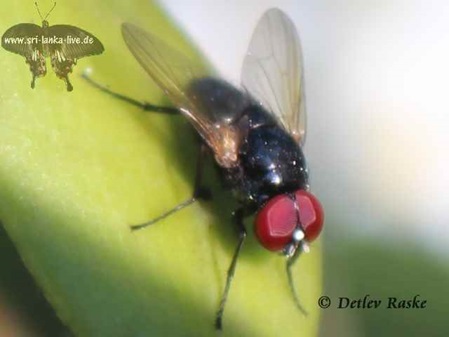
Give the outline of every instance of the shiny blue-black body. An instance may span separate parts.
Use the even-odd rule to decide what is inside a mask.
[[[276,195],[295,191],[299,189],[308,189],[308,173],[305,158],[301,148],[289,133],[279,123],[276,116],[269,112],[246,93],[234,87],[225,81],[214,78],[202,78],[192,82],[189,88],[189,94],[194,96],[206,112],[212,122],[221,123],[225,122],[234,125],[239,132],[238,165],[231,168],[220,167],[226,186],[232,189],[237,199],[248,210],[255,210],[259,208],[269,199]]]

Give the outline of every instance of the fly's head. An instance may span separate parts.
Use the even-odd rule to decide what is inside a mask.
[[[316,197],[311,193],[302,189],[292,193],[278,195],[270,199],[259,211],[255,220],[255,229],[256,235],[260,243],[267,249],[271,251],[280,251],[289,258],[293,257],[303,251],[308,251],[308,244],[317,238],[322,229],[324,220],[324,214],[322,206]]]

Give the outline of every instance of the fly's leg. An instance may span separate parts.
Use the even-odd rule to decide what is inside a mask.
[[[245,214],[244,209],[240,208],[235,211],[233,215],[235,223],[236,223],[238,232],[238,243],[235,249],[233,257],[227,273],[227,277],[225,286],[224,290],[216,316],[215,323],[215,328],[218,330],[222,330],[222,323],[223,315],[228,295],[230,288],[235,272],[237,261],[247,234],[246,230],[243,223],[243,218]]]
[[[291,269],[301,253],[301,252],[305,251],[309,248],[305,248],[301,243],[296,249],[296,250],[292,255],[287,257],[286,268],[286,269],[288,280],[289,287],[293,297],[293,299],[297,307],[302,313],[305,317],[309,314],[308,313],[301,304],[299,300],[299,298],[295,289],[293,281],[292,271]]]
[[[130,226],[132,230],[139,230],[154,224],[159,221],[162,220],[192,204],[198,200],[201,199],[205,200],[210,199],[211,195],[210,191],[202,186],[202,182],[204,159],[208,150],[206,145],[202,142],[197,161],[195,180],[192,197],[177,205],[161,215],[147,222],[140,224]],[[142,102],[116,92],[115,92],[91,79],[85,72],[81,76],[92,85],[98,89],[116,98],[129,103],[146,111],[149,111],[168,114],[178,114],[179,112],[175,107],[166,107],[154,105],[146,102]]]
[[[179,112],[177,108],[171,107],[167,107],[154,105],[146,102],[142,102],[129,97],[111,90],[107,87],[100,84],[93,80],[85,73],[83,72],[82,77],[93,86],[98,89],[116,98],[129,103],[142,109],[146,111],[158,112],[168,114],[178,114]]]
[[[194,188],[193,192],[192,197],[182,202],[166,212],[159,216],[147,222],[140,224],[135,225],[131,225],[131,230],[139,230],[154,224],[159,221],[162,220],[201,199],[206,200],[211,198],[211,194],[209,189],[205,188],[201,185],[202,181],[204,161],[205,156],[207,153],[207,148],[205,144],[202,144],[198,155],[196,170]]]

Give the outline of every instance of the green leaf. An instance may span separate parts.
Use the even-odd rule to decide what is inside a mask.
[[[170,104],[128,51],[121,37],[120,23],[129,21],[157,34],[198,62],[203,61],[157,6],[146,1],[121,2],[83,1],[59,3],[48,19],[51,24],[72,24],[89,31],[102,41],[106,49],[103,55],[80,59],[70,77],[75,90],[68,93],[63,82],[49,69],[47,76],[38,79],[34,90],[30,88],[31,75],[22,57],[1,49],[0,110],[0,218],[25,263],[59,316],[77,336],[215,336],[213,322],[224,285],[227,271],[237,240],[230,216],[234,205],[230,193],[223,192],[210,160],[207,181],[213,185],[214,200],[198,203],[142,231],[131,232],[128,225],[143,223],[191,196],[198,145],[193,130],[181,116],[166,116],[144,112],[95,89],[79,76],[89,66],[94,79],[125,95],[159,104]],[[312,252],[298,261],[294,271],[296,286],[309,315],[305,317],[296,309],[288,287],[283,258],[263,250],[253,238],[250,218],[247,223],[250,236],[240,257],[224,316],[224,336],[316,336],[318,327],[319,312],[316,302],[321,290],[321,265],[319,244],[313,246]],[[19,22],[40,21],[32,2],[4,4],[1,15],[2,31]],[[40,1],[42,14],[51,7],[51,3]]]

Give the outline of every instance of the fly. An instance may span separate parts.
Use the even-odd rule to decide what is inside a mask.
[[[302,60],[299,38],[294,24],[281,10],[273,8],[265,12],[255,29],[243,64],[240,89],[213,75],[204,67],[192,65],[187,58],[167,45],[164,41],[134,25],[128,23],[122,24],[122,34],[129,49],[142,66],[176,107],[169,108],[143,104],[111,91],[87,79],[102,90],[149,110],[167,113],[180,113],[189,120],[200,136],[203,142],[197,167],[193,196],[189,199],[149,222],[133,226],[133,230],[145,228],[159,221],[204,197],[201,187],[202,158],[208,149],[213,155],[224,182],[233,192],[239,203],[239,208],[233,212],[233,218],[238,231],[238,242],[228,270],[226,283],[216,316],[215,327],[221,331],[224,310],[239,256],[247,234],[243,221],[245,217],[255,213],[255,233],[261,244],[269,250],[280,252],[286,257],[286,273],[295,304],[302,312],[306,313],[300,303],[293,285],[291,267],[301,253],[309,251],[308,244],[319,236],[324,220],[324,213],[318,200],[309,190],[307,164],[302,149],[305,139],[306,118],[304,106]]]

